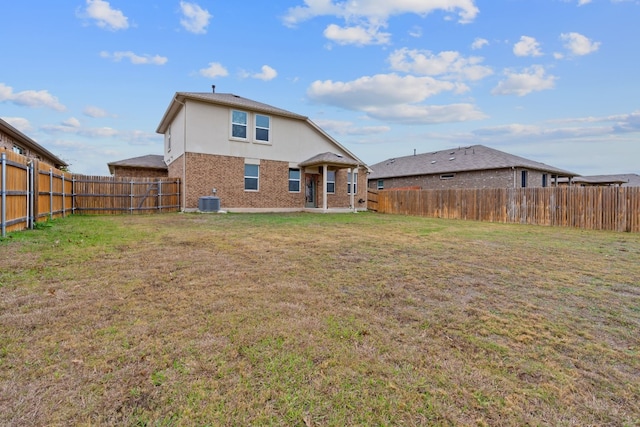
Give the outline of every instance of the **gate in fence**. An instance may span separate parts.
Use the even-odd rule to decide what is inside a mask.
[[[71,214],[105,214],[174,212],[180,210],[180,180],[173,178],[120,178],[97,176],[74,175],[51,167],[36,160],[32,160],[12,152],[1,152],[0,197],[0,222],[1,234],[4,238],[7,232],[33,227],[37,221],[62,217]]]

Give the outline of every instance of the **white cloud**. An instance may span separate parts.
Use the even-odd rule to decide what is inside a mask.
[[[471,47],[473,50],[477,50],[482,48],[485,46],[489,45],[489,41],[483,38],[476,38],[473,42],[471,46]]]
[[[89,117],[96,118],[100,118],[109,116],[109,114],[104,110],[98,107],[92,106],[88,106],[83,109],[83,114]]]
[[[408,13],[418,14],[423,16],[437,10],[453,13],[457,12],[461,23],[467,23],[473,21],[479,12],[473,0],[441,0],[435,1],[413,0],[398,0],[394,1],[384,0],[348,0],[335,3],[331,0],[304,0],[305,6],[297,6],[289,9],[284,18],[285,25],[295,25],[300,22],[319,16],[331,15],[351,20],[355,18],[365,18],[377,20],[385,20],[392,16]]]
[[[12,126],[24,133],[26,133],[32,130],[33,130],[33,128],[28,120],[24,118],[16,117],[3,117],[1,118]]]
[[[470,80],[474,81],[479,80],[493,74],[493,70],[490,67],[479,65],[484,59],[480,57],[471,57],[465,58],[461,56],[459,52],[451,51],[447,51],[441,52],[436,55],[429,51],[411,50],[404,48],[395,51],[389,55],[388,59],[393,70],[423,75],[438,76],[443,76],[447,78],[455,78],[459,80]]]
[[[273,79],[277,76],[277,71],[271,67],[267,65],[263,65],[261,68],[261,72],[260,73],[256,73],[251,76],[253,78],[265,81],[269,81]]]
[[[82,15],[95,20],[99,27],[108,29],[113,31],[126,29],[129,27],[128,18],[119,10],[111,8],[109,2],[102,0],[86,0],[87,7]]]
[[[568,33],[562,33],[560,37],[565,43],[564,46],[574,55],[580,56],[589,54],[594,52],[598,50],[601,43],[599,42],[592,42],[590,39],[583,35],[575,32]]]
[[[79,128],[81,125],[80,121],[76,118],[74,117],[71,117],[61,123],[65,126],[76,128]]]
[[[578,6],[582,6],[588,4],[592,2],[592,0],[578,0]]]
[[[408,125],[418,125],[459,122],[482,119],[488,117],[471,104],[464,103],[462,104],[440,105],[402,105],[390,107],[371,108],[367,113],[370,117],[381,120],[391,121]]]
[[[521,73],[514,72],[507,70],[505,73],[507,79],[502,81],[490,92],[494,95],[512,95],[523,96],[535,91],[540,91],[554,88],[556,77],[545,74],[545,69],[541,66],[537,65],[526,69]]]
[[[520,41],[514,45],[513,52],[517,56],[541,56],[542,54],[539,44],[535,38],[528,36],[521,36]]]
[[[341,135],[377,135],[388,132],[392,129],[388,126],[358,126],[358,124],[349,121],[329,120],[314,120],[315,123],[330,134]]]
[[[164,65],[168,60],[168,58],[157,55],[152,56],[147,54],[143,55],[138,55],[130,51],[119,51],[111,53],[104,51],[100,52],[100,56],[107,59],[111,59],[116,62],[119,62],[123,59],[129,59],[130,62],[135,65],[143,65],[147,64],[158,65]]]
[[[477,119],[485,116],[470,104],[458,104],[441,106],[427,105],[420,104],[428,98],[443,92],[462,92],[466,86],[451,82],[439,80],[430,77],[400,76],[396,74],[380,74],[382,75],[367,76],[348,82],[318,81],[313,82],[307,92],[310,99],[314,101],[366,113],[371,118],[396,122],[406,124],[423,124],[453,122]]]
[[[10,102],[17,105],[36,108],[41,107],[51,108],[57,111],[65,111],[66,107],[59,102],[57,98],[45,90],[36,91],[34,90],[30,90],[14,93],[12,88],[0,82],[0,102]]]
[[[293,27],[304,21],[323,16],[333,16],[344,21],[347,25],[343,27],[333,24],[329,25],[325,30],[324,35],[341,44],[355,44],[360,46],[370,44],[387,44],[390,40],[390,34],[380,32],[380,28],[386,28],[388,19],[393,16],[405,14],[415,14],[423,16],[438,10],[450,13],[457,13],[459,23],[468,23],[474,20],[480,10],[475,5],[475,0],[439,0],[435,1],[413,0],[348,0],[335,2],[332,0],[304,0],[304,5],[289,8],[282,22],[289,27]]]
[[[204,77],[212,78],[219,77],[224,77],[228,75],[227,69],[219,63],[215,62],[210,62],[208,68],[202,69],[199,70],[199,74]]]
[[[380,74],[372,76],[366,76],[350,82],[316,81],[312,83],[307,92],[309,97],[315,101],[354,110],[367,111],[371,106],[396,105],[421,102],[427,98],[445,91],[454,91],[458,86],[451,82],[437,80],[431,77],[399,76],[395,74]]]
[[[189,2],[181,1],[180,6],[183,17],[180,21],[181,25],[188,31],[195,34],[206,34],[206,29],[212,16],[206,9],[202,9],[198,4]]]
[[[422,37],[423,33],[423,32],[422,28],[418,26],[413,26],[408,32],[408,33],[411,37],[418,38]]]
[[[380,45],[389,44],[390,40],[390,34],[378,31],[380,27],[374,26],[369,26],[366,28],[362,26],[342,27],[331,23],[324,31],[324,36],[328,39],[340,45],[348,45],[350,44],[360,46],[375,44]]]

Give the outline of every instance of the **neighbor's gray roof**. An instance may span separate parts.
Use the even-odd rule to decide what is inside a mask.
[[[48,150],[26,135],[2,119],[0,119],[0,130],[14,138],[18,143],[23,145],[43,157],[53,162],[55,167],[68,166],[67,163],[56,156]]]
[[[366,166],[349,157],[329,152],[325,152],[327,153],[322,153],[300,163],[301,167],[322,165],[324,164],[338,166],[354,167],[359,165]]]
[[[544,171],[563,176],[576,176],[577,174],[504,152],[481,145],[468,146],[403,157],[389,159],[371,166],[373,172],[369,175],[369,179],[376,179],[397,177],[483,170],[502,169],[506,168],[519,167]]]
[[[614,174],[610,175],[603,175],[581,176],[573,178],[572,181],[575,183],[596,184],[620,184],[623,186],[640,186],[640,175],[636,174]]]
[[[107,163],[111,174],[115,173],[114,172],[114,167],[144,168],[153,169],[159,169],[166,170],[167,166],[164,161],[164,156],[160,155],[144,155],[146,156],[141,156]]]
[[[197,100],[209,103],[233,107],[242,108],[274,115],[278,115],[303,120],[308,120],[306,116],[301,115],[263,103],[242,97],[234,94],[228,93],[198,92],[177,92],[173,100],[166,111],[158,127],[156,132],[160,133],[164,133],[173,116],[178,112],[181,106],[180,102],[184,102],[185,99]]]

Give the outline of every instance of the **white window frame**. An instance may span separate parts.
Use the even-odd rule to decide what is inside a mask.
[[[244,141],[249,141],[249,121],[250,117],[249,113],[245,111],[232,109],[230,112],[230,138],[235,140]],[[234,126],[245,126],[245,137],[237,136],[234,135]],[[244,114],[246,119],[246,123],[234,122],[234,113],[240,113]]]
[[[378,179],[377,182],[377,189],[380,190],[384,189],[384,180],[382,179]]]
[[[354,172],[348,172],[347,176],[348,186],[347,190],[347,194],[357,194],[357,183],[358,175],[357,171],[352,171]],[[351,192],[352,188],[352,177],[353,179],[353,193]]]
[[[288,171],[289,176],[288,177],[288,186],[289,192],[294,193],[300,193],[301,189],[301,169],[299,168],[289,168]],[[297,171],[298,173],[298,178],[296,179],[291,177],[291,172],[293,171]],[[291,184],[293,183],[296,182],[298,187],[296,191],[291,189]]]
[[[248,192],[258,192],[260,187],[260,178],[259,180],[260,172],[260,165],[258,164],[249,163],[245,163],[244,168],[244,190]],[[257,169],[257,174],[255,175],[247,175],[247,166],[255,166]],[[247,188],[247,179],[255,179],[256,181],[256,187],[255,189],[251,188]]]
[[[270,144],[271,140],[272,128],[271,130],[272,119],[270,116],[263,114],[255,113],[253,119],[254,117],[254,131],[253,135],[255,143]],[[258,117],[263,117],[268,119],[268,127],[260,126],[258,124]],[[259,130],[267,130],[267,140],[259,139],[257,134]]]
[[[25,155],[25,149],[19,146],[14,144],[12,150],[13,152],[21,155]]]
[[[327,173],[327,188],[325,189],[327,194],[335,194],[335,187],[336,171],[334,170],[328,170]],[[329,187],[332,184],[333,188],[330,192]],[[333,179],[331,179],[332,174],[333,175]]]
[[[170,152],[171,150],[171,131],[172,127],[170,124],[167,130],[167,152]]]

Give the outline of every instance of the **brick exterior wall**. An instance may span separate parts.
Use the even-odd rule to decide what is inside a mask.
[[[522,185],[521,179],[523,169],[516,168],[515,173],[515,187],[514,186],[514,170],[510,169],[502,169],[462,172],[455,173],[453,178],[449,179],[442,179],[440,174],[405,177],[383,179],[383,185],[384,189],[389,189],[403,187],[418,186],[424,189],[444,189],[485,188],[520,188]],[[527,170],[527,187],[542,187],[543,175],[545,172],[534,170]],[[371,179],[368,184],[370,189],[377,189],[378,179]],[[547,186],[553,186],[554,184],[551,173],[547,173]]]
[[[43,162],[55,167],[55,163],[51,158],[45,157],[26,146],[1,130],[0,131],[0,149],[5,149],[9,151],[13,152],[14,145],[16,145],[25,151],[21,154],[24,156],[31,159],[35,159]]]
[[[305,207],[305,172],[301,170],[300,192],[289,192],[289,163],[281,161],[261,160],[259,167],[259,191],[244,191],[244,171],[245,159],[241,157],[224,156],[195,153],[186,153],[186,177],[183,178],[183,156],[177,159],[169,165],[169,176],[184,179],[185,202],[183,208],[189,210],[198,208],[199,197],[212,196],[212,189],[216,188],[216,194],[220,199],[221,209],[245,208],[266,209],[301,209]],[[327,195],[328,208],[350,207],[350,196],[346,194],[347,188],[347,170],[343,169],[336,172],[336,193]],[[366,201],[358,205],[358,199],[366,200],[366,173],[362,168],[358,174],[358,193],[355,197],[356,207],[366,208]],[[322,207],[322,178],[320,174],[312,174],[317,180],[317,206]]]
[[[113,170],[114,170],[113,177],[151,178],[158,178],[169,177],[169,174],[167,170],[144,168],[138,168],[128,167],[114,166]]]

